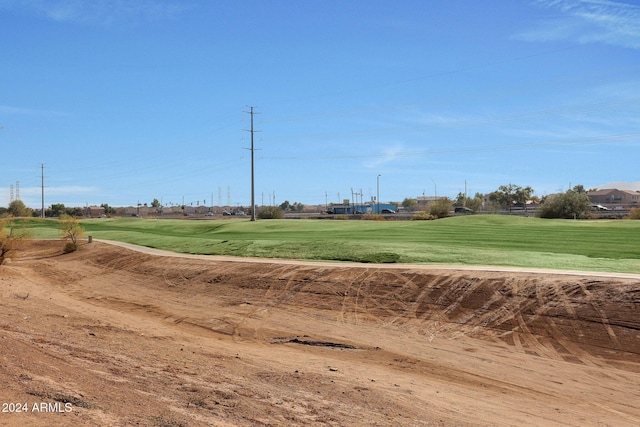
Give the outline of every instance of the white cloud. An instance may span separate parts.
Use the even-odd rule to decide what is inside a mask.
[[[172,2],[153,0],[103,0],[97,1],[75,0],[32,0],[28,2],[17,0],[0,0],[0,9],[5,9],[36,14],[57,22],[87,25],[110,26],[121,24],[129,24],[144,20],[151,21],[171,19],[190,7],[186,2]]]
[[[69,207],[80,207],[86,204],[85,199],[90,198],[94,198],[99,189],[91,186],[75,186],[54,186],[53,187],[45,186],[45,205],[49,206],[53,203],[62,203]],[[32,186],[28,187],[19,187],[20,198],[28,207],[37,208],[41,206],[41,202],[42,188],[37,186]],[[9,193],[8,189],[0,189],[0,206],[8,205],[9,201]]]
[[[89,194],[95,193],[98,189],[92,186],[63,186],[51,187],[45,186],[45,196],[71,196]],[[37,195],[41,195],[42,187],[26,187],[20,189],[21,195],[26,196]]]
[[[547,19],[536,23],[535,28],[518,33],[515,38],[530,41],[545,41],[568,40],[580,43],[602,43],[636,49],[640,49],[640,6],[618,1],[602,0],[541,0],[534,2],[547,8],[560,10],[563,14],[553,19]]]
[[[55,116],[66,116],[67,114],[65,113],[47,110],[42,110],[29,108],[10,106],[4,105],[0,105],[0,114],[25,115]]]
[[[372,169],[375,168],[379,168],[384,165],[392,162],[400,157],[406,157],[410,154],[399,144],[395,144],[394,146],[385,148],[380,154],[376,156],[372,159],[368,160],[364,163],[364,167]]]

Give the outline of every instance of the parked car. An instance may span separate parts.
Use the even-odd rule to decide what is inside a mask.
[[[592,205],[592,208],[596,210],[598,210],[605,211],[610,209],[606,207],[598,204],[599,205]]]
[[[456,213],[467,214],[475,212],[471,209],[467,207],[461,206],[459,206],[454,208],[454,212]]]
[[[383,214],[395,214],[396,212],[395,210],[389,209],[382,209],[381,212]]]

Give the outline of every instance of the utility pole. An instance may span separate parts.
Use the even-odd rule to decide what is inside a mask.
[[[377,209],[377,214],[380,214],[380,180],[381,174],[378,174],[377,177],[377,193],[376,197]]]
[[[244,112],[250,114],[250,130],[248,130],[251,135],[251,149],[250,147],[251,155],[251,221],[256,221],[255,208],[255,184],[254,161],[254,133],[258,131],[254,131],[254,113],[254,106],[249,106],[250,110]]]
[[[351,212],[350,212],[351,214],[355,213],[355,212],[354,193],[353,188],[351,188],[351,204],[352,202]]]
[[[45,212],[44,193],[44,164],[41,164],[41,218],[45,218]]]

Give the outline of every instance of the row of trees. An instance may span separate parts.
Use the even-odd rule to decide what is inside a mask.
[[[577,185],[564,193],[551,195],[540,198],[534,195],[534,189],[529,186],[521,186],[509,183],[488,194],[486,198],[495,206],[510,210],[515,207],[525,208],[530,201],[538,205],[536,215],[542,218],[552,218],[581,219],[588,218],[592,212],[591,204],[584,186]],[[476,193],[472,198],[463,193],[459,193],[455,199],[442,198],[429,205],[429,213],[438,217],[446,216],[445,210],[447,206],[463,206],[477,212],[483,208],[485,197],[482,193]],[[410,211],[415,210],[418,204],[417,199],[406,198],[402,203],[403,208]]]
[[[481,193],[475,193],[474,197],[469,197],[464,193],[459,193],[454,200],[444,197],[436,201],[429,206],[429,213],[438,217],[446,216],[453,206],[463,206],[475,211],[480,211],[483,207],[486,198],[495,206],[503,207],[511,211],[513,207],[526,207],[529,200],[539,204],[537,215],[544,218],[587,218],[591,211],[591,204],[582,185],[578,185],[567,191],[566,193],[546,196],[541,199],[535,196],[533,188],[529,186],[521,186],[510,183],[500,187],[486,196]],[[8,208],[0,208],[0,216],[27,217],[39,214],[26,206],[21,200],[12,201]],[[45,212],[45,217],[60,217],[64,215],[75,217],[84,215],[83,208],[72,208],[66,207],[62,204],[53,204]],[[282,212],[300,212],[305,208],[302,203],[295,202],[292,204],[287,200],[277,207]],[[417,199],[405,198],[401,205],[408,211],[416,210],[418,203]],[[115,213],[115,209],[106,203],[101,205],[107,215]],[[279,213],[266,209],[267,216],[279,216]],[[160,207],[160,202],[155,198],[151,204],[152,207]]]
[[[26,217],[39,216],[40,212],[26,206],[22,200],[14,200],[9,204],[8,208],[0,207],[0,217],[4,216],[19,217]],[[82,217],[85,213],[84,209],[80,207],[66,207],[63,203],[53,204],[45,210],[45,217],[52,218],[58,218],[65,215],[73,217]],[[115,209],[107,204],[102,204],[101,207],[103,207],[106,215],[115,213]]]

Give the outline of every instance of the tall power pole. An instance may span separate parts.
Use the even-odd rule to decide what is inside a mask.
[[[44,193],[44,164],[41,164],[41,218],[45,218],[45,212]]]
[[[250,147],[251,155],[251,221],[256,221],[255,210],[255,184],[254,161],[254,133],[258,131],[254,131],[254,114],[258,114],[254,112],[254,106],[250,106],[250,111],[246,111],[244,112],[250,114],[250,130],[248,130],[251,135],[251,149]]]

